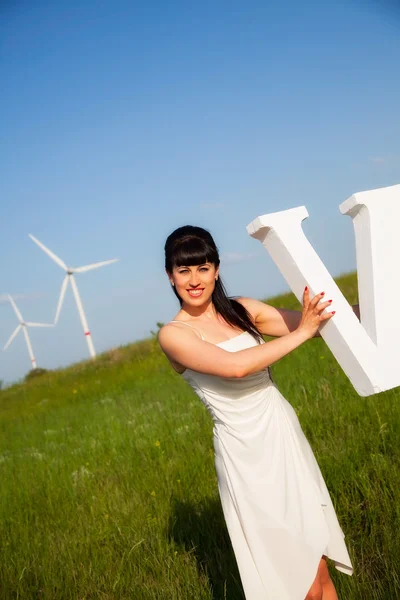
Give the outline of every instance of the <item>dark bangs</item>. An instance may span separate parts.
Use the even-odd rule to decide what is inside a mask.
[[[219,264],[219,259],[218,252],[205,240],[198,237],[189,236],[180,240],[175,244],[169,257],[168,264],[165,265],[167,270],[171,273],[174,267],[189,266],[197,266],[208,262],[213,264],[217,267]]]

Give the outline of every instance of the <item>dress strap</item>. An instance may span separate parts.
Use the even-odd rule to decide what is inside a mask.
[[[186,325],[190,327],[196,331],[201,337],[202,340],[205,341],[205,339],[201,333],[200,331],[199,331],[194,327],[188,323],[187,323],[183,321],[177,320],[173,320],[169,322],[171,323],[175,322],[180,323]]]

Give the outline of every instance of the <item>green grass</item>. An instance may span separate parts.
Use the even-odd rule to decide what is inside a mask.
[[[155,341],[151,339],[105,353],[94,362],[84,362],[5,389],[0,394],[0,599],[37,599],[238,600],[244,598],[219,499],[213,461],[212,420],[189,386],[170,367]],[[367,398],[359,398],[321,338],[305,344],[273,366],[273,375],[282,393],[294,406],[324,475],[342,527],[355,570],[353,578],[330,569],[341,600],[393,600],[400,597],[400,504],[398,500],[400,476],[400,401],[398,389]],[[349,274],[336,280],[350,302],[356,303],[356,276]],[[270,304],[300,308],[292,294],[270,299]]]

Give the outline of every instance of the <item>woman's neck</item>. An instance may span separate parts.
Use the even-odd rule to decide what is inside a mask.
[[[218,319],[218,314],[215,309],[214,305],[211,300],[210,300],[206,306],[193,307],[193,306],[183,304],[180,313],[183,317],[184,316],[189,319],[193,319],[207,321],[214,321]]]

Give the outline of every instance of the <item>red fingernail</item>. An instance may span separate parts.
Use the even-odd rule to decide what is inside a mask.
[[[308,286],[305,286],[305,291],[309,290],[308,289]]]
[[[325,293],[326,292],[321,292],[321,295],[324,295]]]
[[[327,301],[330,303],[333,301],[331,300]]]
[[[332,311],[333,316],[336,312],[337,311]]]

